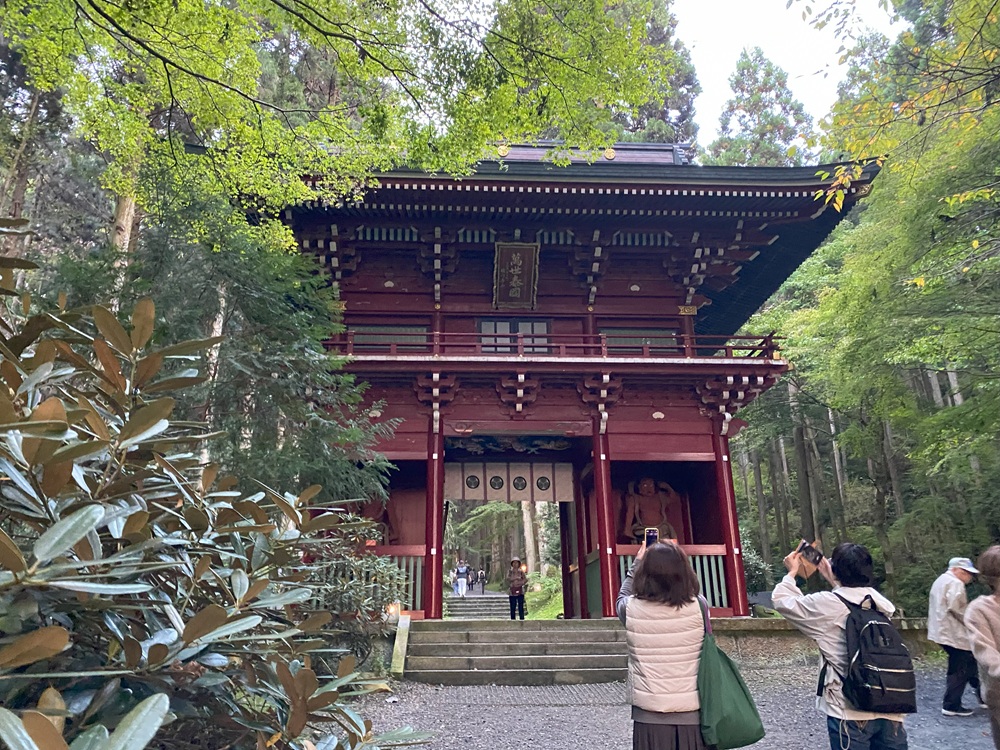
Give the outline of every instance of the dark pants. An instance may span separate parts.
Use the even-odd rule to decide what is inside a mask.
[[[1000,750],[1000,707],[992,706],[990,708],[989,715],[992,737],[996,750]]]
[[[879,719],[864,721],[849,721],[829,716],[828,721],[828,728],[831,750],[908,750],[906,731],[902,723],[885,719]]]
[[[962,698],[967,684],[971,686],[975,692],[978,703],[980,695],[980,687],[977,664],[971,651],[958,649],[947,645],[942,645],[948,656],[948,664],[946,684],[946,690],[943,701],[943,709],[954,711],[962,709]]]
[[[520,620],[524,620],[524,603],[525,599],[523,594],[517,596],[509,595],[510,609],[510,619],[515,620],[515,610],[517,611]]]

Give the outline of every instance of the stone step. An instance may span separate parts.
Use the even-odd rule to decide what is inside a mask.
[[[607,630],[624,632],[624,628],[617,618],[604,618],[606,619],[567,620],[484,621],[480,623],[450,620],[414,620],[411,625],[411,632],[444,631],[459,631],[470,632],[478,630],[510,631],[511,630],[519,632],[539,630],[562,632],[570,632],[576,630]]]
[[[624,656],[627,652],[625,641],[581,642],[519,642],[515,643],[499,642],[455,642],[447,643],[435,642],[429,643],[422,640],[410,642],[408,649],[408,658],[421,657],[448,656],[517,657],[522,656],[569,655],[607,655]]]
[[[411,625],[410,644],[452,644],[471,643],[475,644],[508,643],[534,644],[541,643],[566,643],[579,644],[618,643],[625,644],[625,630],[599,629],[592,630],[576,629],[567,630],[525,629],[519,631],[509,628],[457,630],[414,630]],[[466,624],[479,626],[483,624],[470,621]]]
[[[611,655],[597,655],[585,654],[532,656],[528,655],[510,656],[483,656],[461,655],[412,656],[407,658],[407,671],[501,671],[542,669],[561,670],[596,669],[616,669],[625,670],[627,665],[627,656],[623,653]]]
[[[625,677],[625,669],[533,669],[476,671],[436,670],[411,671],[407,668],[406,679],[424,683],[465,686],[476,685],[504,685],[527,686],[591,684],[623,681]]]

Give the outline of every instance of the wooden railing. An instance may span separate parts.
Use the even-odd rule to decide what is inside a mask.
[[[646,359],[710,357],[773,359],[778,355],[779,347],[775,336],[722,336],[667,334],[662,336],[605,334],[542,334],[416,333],[374,334],[367,332],[359,334],[349,330],[327,342],[328,349],[344,356],[389,355],[395,357],[423,357],[428,355],[442,357],[491,356],[601,358],[613,357]]]
[[[729,609],[724,566],[726,547],[722,545],[681,545],[688,555],[700,583],[702,594],[713,609]],[[638,545],[617,545],[617,551],[620,575],[622,580],[633,563],[638,550]]]
[[[373,553],[392,558],[406,578],[405,592],[400,604],[402,610],[423,610],[423,588],[424,568],[426,549],[423,545],[389,545],[372,548]]]

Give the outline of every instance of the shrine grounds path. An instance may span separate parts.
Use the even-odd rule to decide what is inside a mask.
[[[631,725],[623,684],[539,687],[481,686],[445,687],[403,682],[394,684],[394,693],[367,696],[359,702],[362,715],[373,721],[376,732],[406,725],[438,733],[427,749],[432,750],[631,750]],[[814,709],[815,667],[742,670],[756,700],[768,735],[754,747],[758,750],[824,750],[829,747],[824,718]],[[918,696],[920,713],[908,718],[909,750],[992,750],[986,713],[978,710],[972,718],[944,718],[939,711],[945,676],[943,662],[923,661],[918,664]],[[967,705],[973,700],[967,692]]]

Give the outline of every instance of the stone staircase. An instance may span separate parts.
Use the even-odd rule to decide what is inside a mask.
[[[509,620],[509,598],[504,595],[490,593],[483,595],[469,595],[465,598],[450,596],[444,600],[444,616],[449,619],[472,620]]]
[[[411,623],[405,663],[404,679],[443,685],[530,685],[585,684],[625,680],[627,659],[624,629],[618,620],[566,620],[536,621],[484,620],[454,620],[436,621],[416,620]]]

